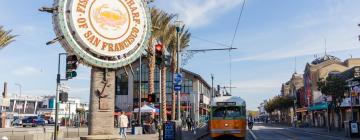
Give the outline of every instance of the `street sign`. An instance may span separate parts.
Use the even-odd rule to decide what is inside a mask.
[[[174,83],[176,84],[180,84],[182,81],[182,75],[180,73],[176,73],[175,75],[174,73]]]
[[[181,85],[174,85],[174,90],[177,91],[181,91]]]
[[[9,107],[10,105],[10,98],[0,98],[0,106]]]
[[[175,123],[171,121],[168,121],[164,123],[163,126],[164,130],[163,128],[163,139],[166,140],[175,140]]]

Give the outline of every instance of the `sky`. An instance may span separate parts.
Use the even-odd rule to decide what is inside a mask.
[[[243,12],[233,46],[238,49],[231,51],[218,51],[194,54],[184,68],[199,74],[211,84],[211,73],[215,76],[214,85],[230,86],[230,78],[233,88],[232,95],[240,96],[246,100],[248,109],[255,110],[262,101],[280,94],[281,84],[289,80],[294,72],[303,73],[306,63],[311,62],[317,56],[322,56],[326,53],[344,60],[350,57],[360,57],[360,42],[358,41],[360,17],[359,0],[307,0],[297,1],[275,0],[246,0]],[[18,94],[20,90],[16,83],[21,84],[23,95],[55,95],[58,52],[65,52],[59,44],[48,45],[44,44],[55,37],[51,18],[51,14],[39,12],[38,9],[43,6],[51,6],[53,1],[0,0],[0,25],[7,29],[12,29],[14,34],[18,35],[15,42],[11,43],[8,47],[0,50],[0,82],[8,81],[9,92]],[[198,49],[221,48],[225,47],[197,39],[200,38],[230,45],[233,37],[238,17],[244,0],[157,0],[149,6],[154,6],[165,11],[179,15],[178,19],[184,21],[192,35],[190,45],[187,49]],[[70,87],[70,96],[80,98],[84,101],[88,101],[89,95],[90,67],[80,66],[77,77],[65,83]],[[230,72],[230,56],[231,58],[231,75]]]

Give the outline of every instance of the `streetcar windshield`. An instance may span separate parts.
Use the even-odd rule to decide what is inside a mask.
[[[231,118],[229,119],[234,118],[245,117],[246,111],[245,112],[245,107],[235,106],[231,106],[229,107],[214,107],[213,110],[212,116],[215,118]]]

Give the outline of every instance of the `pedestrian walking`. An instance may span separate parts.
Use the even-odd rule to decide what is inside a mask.
[[[121,111],[121,114],[118,119],[119,125],[118,125],[120,128],[120,136],[125,138],[125,140],[126,140],[126,129],[128,126],[129,121],[128,123],[128,117],[126,116],[124,111]]]
[[[192,126],[192,120],[189,115],[186,120],[187,126],[188,127],[188,131],[191,131],[192,129],[191,130]]]

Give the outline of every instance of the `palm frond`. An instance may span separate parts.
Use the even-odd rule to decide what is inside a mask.
[[[0,49],[4,48],[5,47],[15,40],[16,35],[13,35],[11,34],[12,30],[9,30],[7,31],[3,29],[3,26],[0,26]]]

